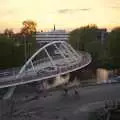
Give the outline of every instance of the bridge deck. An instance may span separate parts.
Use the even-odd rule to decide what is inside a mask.
[[[56,69],[53,69],[51,66],[51,65],[50,61],[46,62],[44,62],[36,66],[35,69],[36,69],[40,72],[37,72],[37,74],[31,69],[33,68],[28,69],[28,71],[23,73],[21,77],[17,78],[16,77],[15,75],[11,76],[7,76],[3,77],[0,78],[0,88],[8,87],[12,86],[21,85],[19,84],[24,84],[36,81],[44,80],[50,78],[55,77],[59,75],[65,74],[79,69],[84,67],[90,63],[91,61],[91,60],[90,56],[89,56],[85,54],[83,54],[81,58],[83,59],[79,60],[79,58],[76,62],[74,61],[68,63],[70,64],[64,64],[66,63],[62,60],[64,59],[55,60],[56,65]]]

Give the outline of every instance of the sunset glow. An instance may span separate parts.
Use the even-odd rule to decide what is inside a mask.
[[[120,12],[119,14],[120,8],[120,0],[18,0],[0,0],[0,13],[1,17],[0,22],[0,30],[4,30],[6,28],[12,28],[16,30],[20,29],[22,26],[22,21],[30,19],[38,23],[37,29],[48,29],[52,28],[54,23],[59,28],[65,29],[69,29],[78,27],[89,24],[97,24],[99,28],[100,27],[104,27],[111,28],[120,25]]]

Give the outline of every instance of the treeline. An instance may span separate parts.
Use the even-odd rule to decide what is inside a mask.
[[[0,69],[4,69],[8,68],[17,67],[24,64],[24,63],[35,51],[36,46],[35,48],[36,43],[35,36],[34,37],[36,30],[36,23],[32,21],[24,21],[23,23],[23,27],[22,27],[20,32],[18,33],[14,33],[11,29],[7,29],[3,32],[5,33],[0,34]]]
[[[76,50],[81,51],[86,51],[90,53],[93,59],[92,64],[93,67],[98,68],[100,67],[103,68],[111,69],[120,68],[120,27],[115,28],[110,32],[108,32],[104,29],[100,29],[95,25],[89,25],[73,30],[70,34],[70,43]]]
[[[104,29],[100,29],[95,25],[89,25],[87,26],[81,27],[74,30],[70,32],[69,42],[76,50],[81,51],[85,51],[90,53],[92,57],[92,66],[96,68],[98,68],[100,67],[109,69],[120,68],[120,27],[115,28],[110,32],[108,32]],[[36,48],[36,43],[35,36],[34,36],[36,32],[36,23],[32,21],[28,20],[27,21],[23,21],[23,27],[22,27],[20,32],[15,34],[12,30],[8,29],[5,30],[3,34],[0,34],[0,69],[4,69],[14,67],[16,67],[24,64],[25,61],[35,52]]]

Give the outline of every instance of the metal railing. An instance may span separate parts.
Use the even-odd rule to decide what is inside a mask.
[[[21,68],[22,67],[16,67],[18,68],[13,68],[2,70],[0,70],[0,78],[9,76],[13,76],[17,75],[19,71]]]
[[[81,54],[82,56],[82,58],[79,62],[79,58],[78,61],[72,62],[71,62],[68,64],[58,65],[56,70],[49,70],[49,67],[51,66],[47,66],[44,71],[44,69],[43,69],[39,71],[36,72],[38,73],[34,73],[32,70],[30,73],[30,70],[27,74],[27,71],[23,73],[25,74],[21,75],[22,76],[16,79],[15,75],[16,76],[17,74],[16,75],[15,73],[13,78],[9,79],[9,78],[5,80],[6,79],[2,80],[0,78],[0,88],[19,85],[22,84],[24,84],[36,81],[44,80],[50,78],[55,77],[59,75],[67,74],[68,73],[82,68],[88,65],[91,61],[91,56],[87,53],[83,53],[85,54]],[[17,72],[15,71],[17,73],[19,72],[17,70]],[[6,77],[6,74],[5,75]]]
[[[22,68],[20,67],[16,67],[18,68],[13,68],[2,70],[0,70],[0,79],[6,77],[12,76],[16,76],[20,70]],[[33,62],[34,65],[36,65],[50,61],[49,60],[49,58],[42,58],[44,59],[40,59]],[[61,58],[57,56],[53,56],[53,59],[58,59]],[[31,66],[30,65],[30,67],[31,67]]]

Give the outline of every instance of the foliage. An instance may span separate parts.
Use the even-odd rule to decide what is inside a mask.
[[[37,25],[34,21],[30,20],[25,20],[27,21],[23,21],[23,28],[21,29],[21,33],[25,35],[29,35],[35,32],[36,32],[36,25]]]
[[[109,34],[108,39],[109,40],[108,45],[108,49],[110,61],[110,65],[115,68],[118,67],[120,67],[120,27],[116,27],[118,28],[114,28]]]
[[[15,45],[15,41],[11,38],[6,37],[8,36],[2,35],[4,36],[0,36],[0,68],[8,68],[19,65],[22,61],[21,60],[23,56],[22,53],[23,55],[23,48],[20,48]]]
[[[3,34],[0,35],[0,69],[2,69],[14,67],[23,65],[26,60],[35,52],[36,48],[36,41],[34,36],[33,29],[32,32],[29,34],[27,34],[23,36],[22,33],[19,33],[15,34],[11,31],[13,30],[6,29]],[[31,25],[30,28],[31,30]],[[32,22],[31,23],[32,25]],[[28,31],[29,33],[29,30]]]
[[[101,67],[105,68],[110,69],[120,68],[120,27],[114,28],[108,35],[108,36],[103,44],[98,38],[97,40],[97,33],[99,29],[94,25],[90,26],[88,26],[82,27],[78,29],[73,30],[70,34],[70,44],[77,50],[81,50],[89,52],[92,56],[94,65],[97,67]]]
[[[4,31],[4,35],[9,36],[7,37],[12,37],[14,33],[12,29],[5,29]]]
[[[97,34],[98,30],[97,26],[93,25],[89,26],[90,25],[83,27],[82,27],[78,29],[73,30],[70,34],[70,43],[76,50],[80,50],[88,52],[91,54],[94,61],[98,60],[101,53],[102,47],[101,41],[99,40],[97,40]]]
[[[70,42],[75,49],[80,50],[86,50],[87,47],[90,42],[95,41],[96,41],[97,29],[98,28],[94,25],[88,26],[90,25],[83,27],[73,30],[70,34]]]

